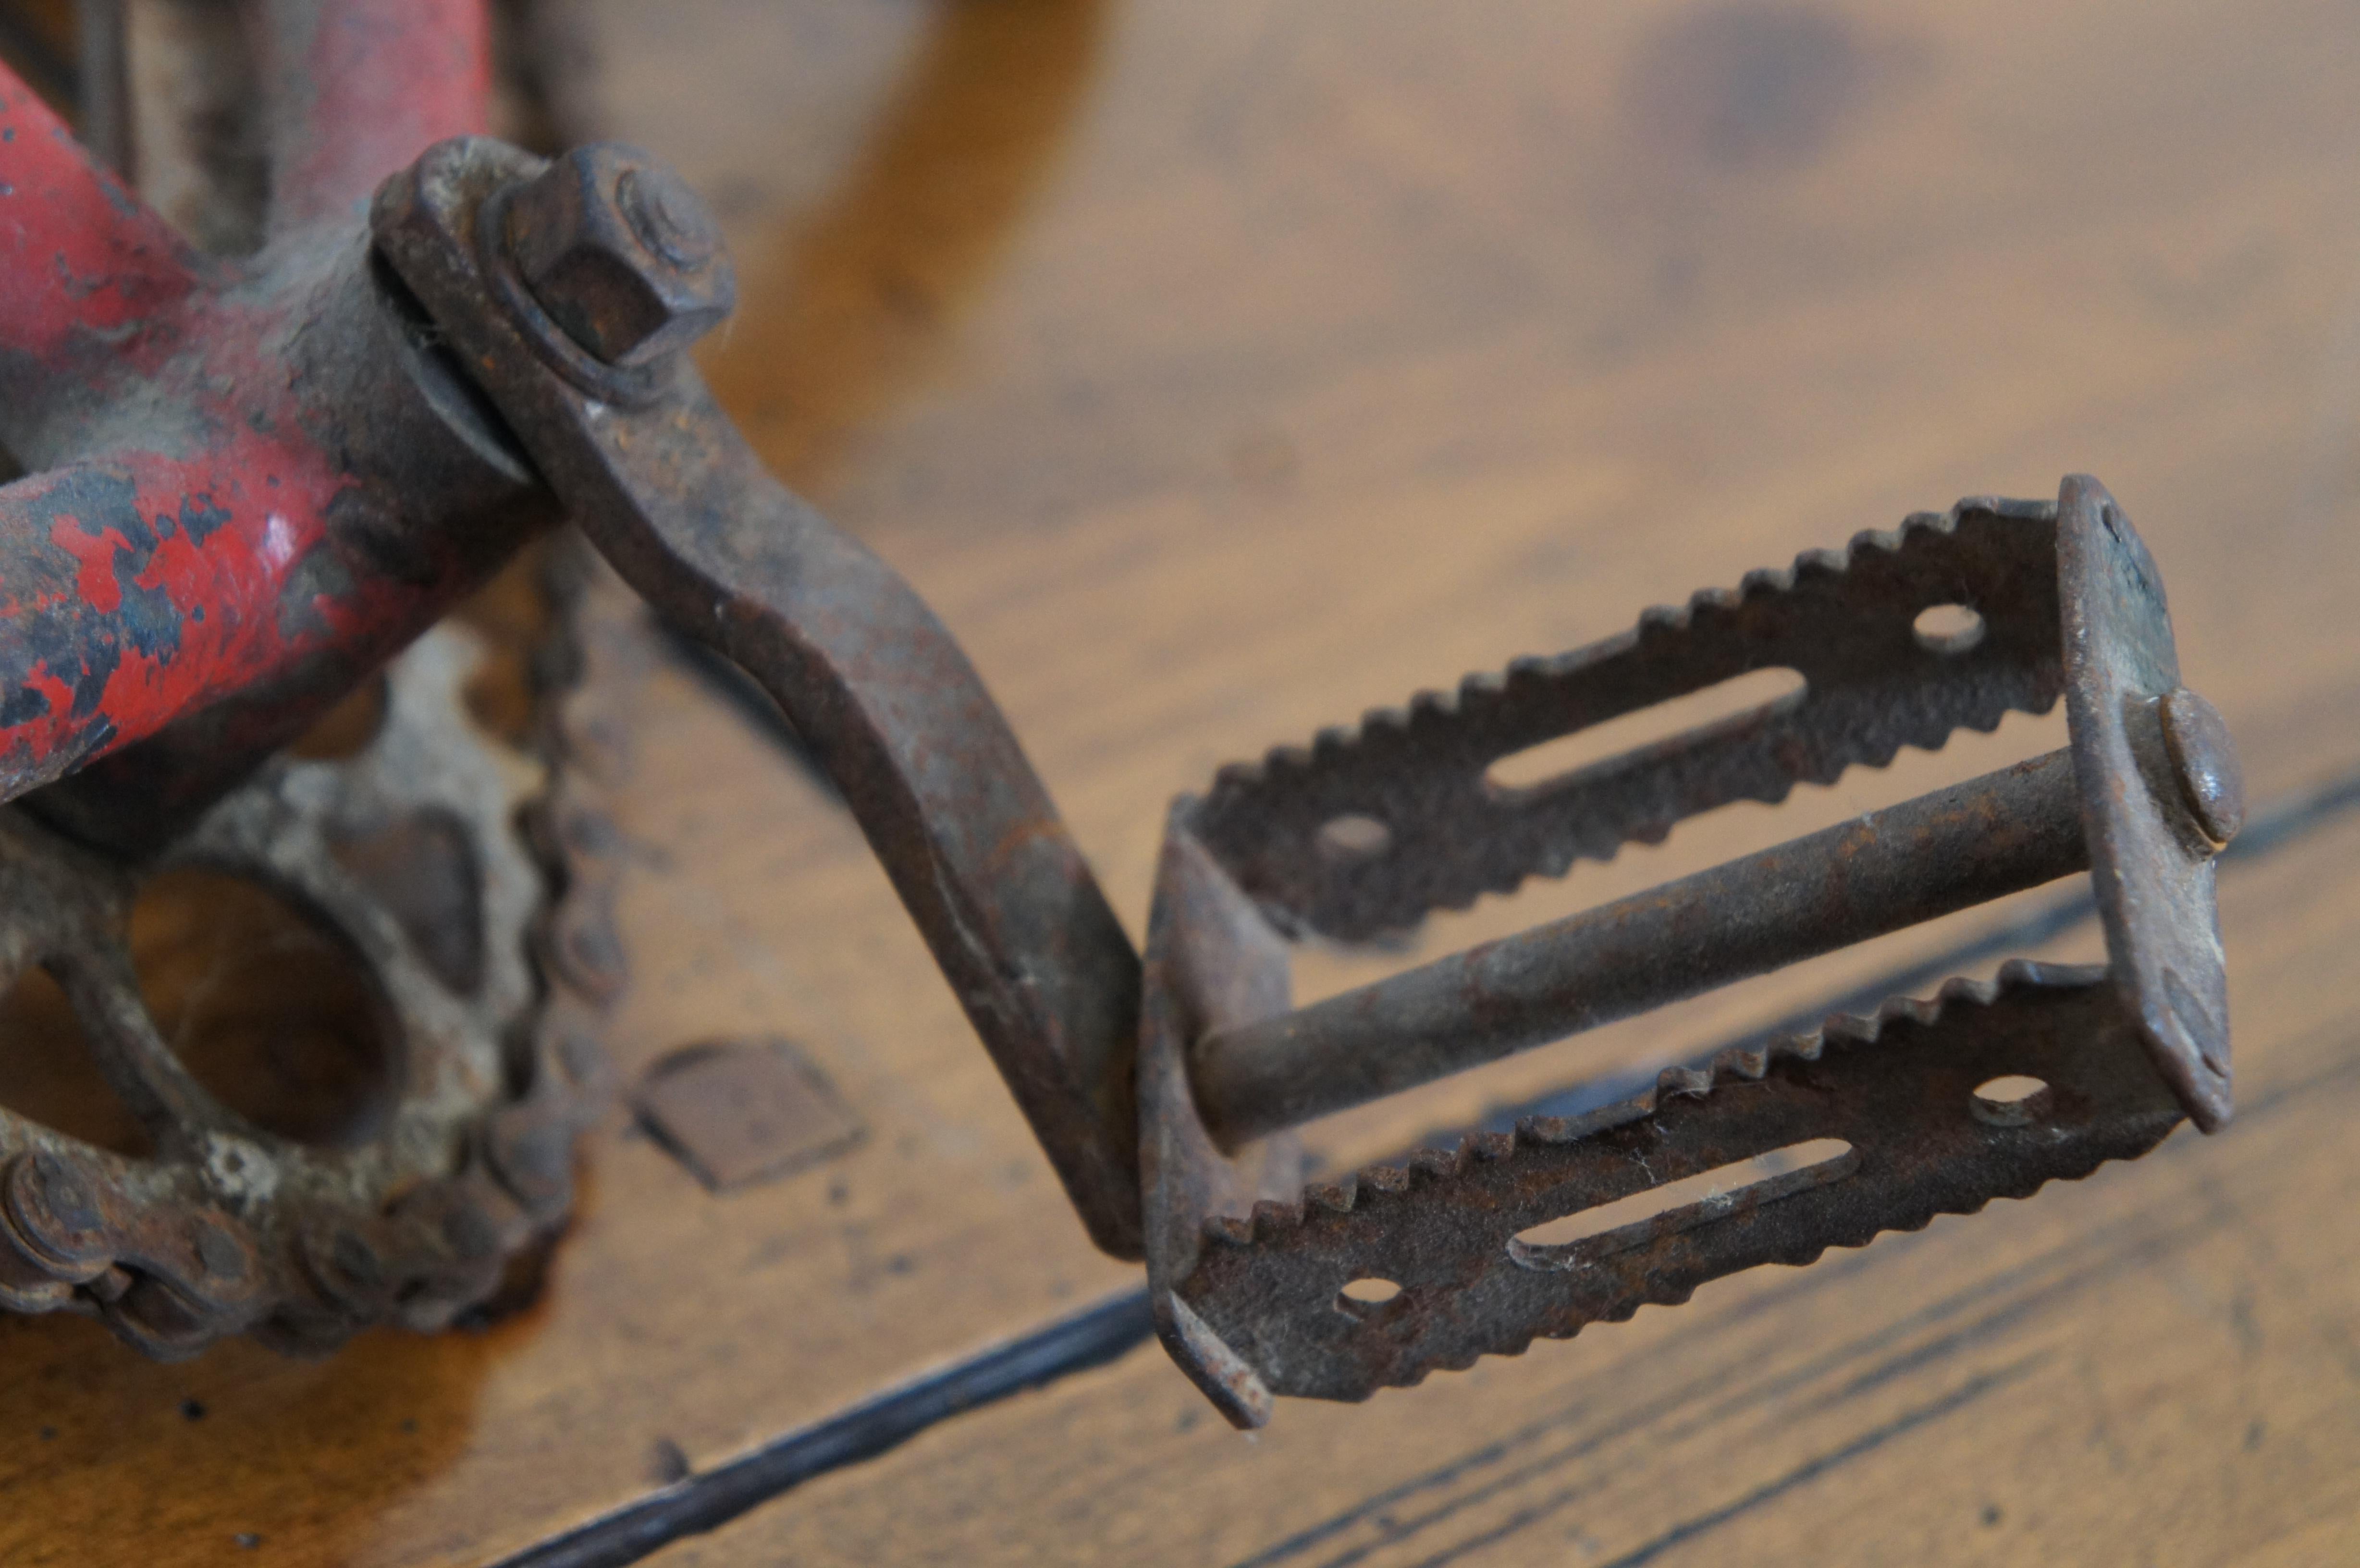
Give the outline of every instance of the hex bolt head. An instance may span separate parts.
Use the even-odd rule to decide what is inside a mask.
[[[709,210],[675,171],[645,152],[620,144],[602,143],[572,149],[515,191],[507,209],[505,241],[521,278],[540,304],[574,342],[606,365],[644,366],[685,348],[726,319],[736,303],[734,269]]]
[[[2216,845],[2225,845],[2242,827],[2246,808],[2241,763],[2224,719],[2208,701],[2184,687],[2162,699],[2160,716],[2166,752],[2184,802],[2201,832]]]

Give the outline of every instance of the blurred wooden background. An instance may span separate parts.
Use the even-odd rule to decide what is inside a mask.
[[[1693,1301],[1352,1408],[1286,1403],[1258,1440],[1229,1432],[1150,1345],[1066,1372],[1132,1339],[1138,1273],[1095,1256],[847,819],[775,744],[652,637],[617,681],[637,717],[622,917],[635,982],[609,1040],[623,1082],[684,1040],[749,1029],[792,1037],[863,1126],[858,1147],[790,1177],[715,1197],[617,1109],[589,1148],[584,1213],[535,1308],[479,1334],[372,1336],[321,1365],[228,1345],[177,1368],[141,1363],[82,1322],[0,1320],[0,1563],[367,1564],[903,1563],[2330,1564],[2360,1561],[2360,823],[2333,809],[2359,757],[2360,15],[2342,0],[1552,4],[1540,0],[590,0],[548,13],[563,42],[546,111],[566,135],[628,137],[676,159],[725,214],[745,302],[705,368],[770,461],[918,583],[992,681],[1136,932],[1165,800],[1229,761],[1478,670],[1620,631],[1644,608],[1973,493],[2048,495],[2069,469],[2098,474],[2135,517],[2169,581],[2184,668],[2228,715],[2281,833],[2223,870],[2242,1112],[2227,1134],[1815,1265],[1721,1281]],[[2008,909],[1979,911],[1492,1068],[1315,1129],[1332,1160],[1364,1159],[1586,1076],[1690,1053],[1970,940]],[[2061,742],[2057,714],[1764,808],[1730,808],[1609,866],[1435,923],[1419,954],[1584,905]],[[1306,996],[1408,961],[1402,952],[1307,963]],[[931,1421],[1033,1369],[1042,1388]]]

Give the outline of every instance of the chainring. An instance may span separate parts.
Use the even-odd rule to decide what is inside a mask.
[[[0,985],[44,967],[61,985],[99,1069],[153,1143],[141,1157],[104,1149],[0,1106],[0,1308],[91,1314],[151,1357],[176,1359],[242,1331],[286,1349],[320,1353],[382,1322],[433,1331],[487,1301],[562,1228],[572,1203],[573,1144],[600,1096],[595,1013],[614,985],[579,983],[582,953],[613,948],[596,881],[535,853],[598,833],[582,789],[485,734],[469,716],[463,691],[486,649],[463,628],[435,628],[388,668],[383,722],[357,753],[337,760],[274,759],[151,865],[131,869],[81,849],[16,807],[0,808]],[[148,877],[193,866],[255,882],[303,911],[340,945],[374,990],[390,1057],[388,1093],[364,1135],[332,1144],[299,1141],[255,1124],[206,1089],[162,1037],[132,964],[129,932],[132,900]],[[553,724],[566,694],[544,694],[541,716]]]

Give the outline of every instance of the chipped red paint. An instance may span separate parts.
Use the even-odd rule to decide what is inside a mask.
[[[61,514],[51,528],[50,541],[76,557],[82,565],[75,584],[82,598],[104,614],[114,614],[119,609],[122,594],[113,576],[113,556],[132,547],[119,533],[110,528],[95,538],[81,531],[81,518]]]
[[[407,626],[402,595],[366,590],[342,566],[325,525],[330,504],[347,483],[306,442],[273,442],[247,431],[232,431],[222,447],[185,460],[153,452],[115,454],[39,474],[7,489],[7,616],[0,630],[0,775],[11,787],[56,776],[115,746],[153,733],[180,713],[268,677],[283,665],[333,648],[398,642]],[[307,573],[321,585],[305,593]]]
[[[239,695],[296,693],[231,726],[239,743],[279,743],[288,724],[399,649],[486,570],[487,546],[392,528],[406,498],[382,474],[354,472],[349,432],[369,411],[323,404],[290,345],[313,326],[337,267],[353,271],[363,202],[377,182],[437,139],[483,127],[488,94],[486,25],[480,0],[279,0],[267,13],[284,106],[273,244],[249,266],[204,258],[75,142],[54,112],[0,68],[0,438],[33,474],[0,489],[0,798],[12,798]]]
[[[96,163],[53,113],[20,82],[0,67],[0,360],[11,370],[0,404],[16,404],[53,391],[54,375],[35,372],[29,383],[17,373],[27,360],[42,368],[109,365],[131,371],[152,371],[169,344],[164,315],[197,288],[204,265],[170,226],[131,194],[113,173]]]

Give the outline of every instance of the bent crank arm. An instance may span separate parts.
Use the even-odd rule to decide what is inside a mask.
[[[599,333],[703,310],[707,326],[727,312],[727,265],[700,207],[666,169],[617,149],[589,147],[556,166],[496,141],[465,137],[441,145],[380,191],[372,219],[377,245],[459,354],[574,520],[630,585],[673,622],[748,671],[783,708],[841,790],[1048,1154],[1098,1246],[1120,1257],[1142,1255],[1133,1069],[1140,991],[1140,961],[1008,724],[958,645],[912,588],[876,555],[836,529],[768,473],[672,341],[641,366],[605,361],[581,344]],[[629,277],[597,277],[599,235],[576,235],[585,255],[550,263],[576,269],[572,302],[601,318],[558,324],[518,269],[505,222],[511,201],[566,201],[552,185],[573,177],[606,187],[587,201],[614,200],[640,232],[616,238],[624,246],[648,238],[680,266],[683,298],[652,301],[628,294]],[[583,214],[534,212],[535,239]]]

